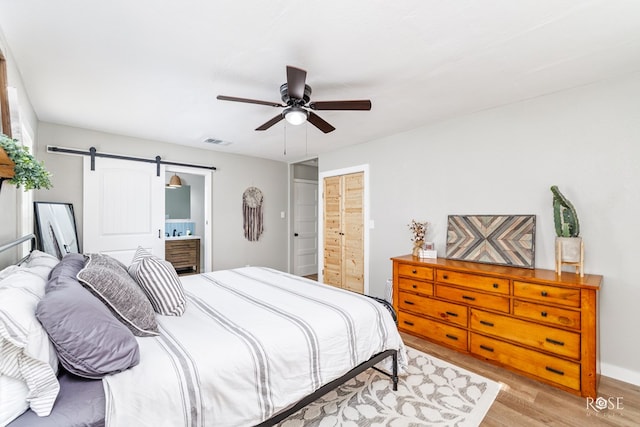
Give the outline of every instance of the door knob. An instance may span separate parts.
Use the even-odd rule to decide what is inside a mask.
[[[298,237],[298,233],[294,233],[294,236],[297,237]]]

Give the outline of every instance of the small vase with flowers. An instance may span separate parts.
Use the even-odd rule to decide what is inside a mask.
[[[414,257],[418,257],[422,248],[423,250],[424,241],[427,229],[428,222],[419,222],[413,219],[412,219],[410,224],[408,226],[412,234],[413,247],[412,254]]]

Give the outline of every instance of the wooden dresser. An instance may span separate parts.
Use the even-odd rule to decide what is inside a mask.
[[[183,238],[185,239],[165,240],[165,259],[173,265],[179,275],[194,274],[200,273],[200,238]]]
[[[529,269],[443,259],[421,259],[408,255],[393,258],[393,304],[397,312],[400,330],[475,356],[578,395],[595,398],[599,373],[597,302],[602,276],[596,275],[581,276],[567,272],[557,275],[553,270]]]

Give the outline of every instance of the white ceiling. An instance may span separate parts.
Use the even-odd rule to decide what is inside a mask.
[[[134,0],[0,0],[0,24],[39,120],[143,138],[293,162],[344,146],[365,142],[433,122],[640,71],[640,0],[303,0]],[[338,129],[325,135],[308,123],[296,128],[282,121],[263,133],[253,130],[280,112],[280,108],[215,100],[217,94],[280,102],[279,87],[286,79],[286,64],[308,70],[307,82],[313,89],[311,100],[372,99],[372,111],[321,111],[317,113]],[[229,146],[215,147],[202,142],[209,137],[231,142]]]

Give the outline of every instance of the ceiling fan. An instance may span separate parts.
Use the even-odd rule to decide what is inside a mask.
[[[221,100],[257,104],[283,108],[282,112],[254,130],[264,131],[284,119],[295,126],[308,121],[324,133],[329,133],[336,128],[310,110],[371,110],[371,100],[356,100],[324,101],[310,102],[310,96],[313,89],[305,83],[307,71],[287,65],[287,82],[280,86],[281,99],[284,104],[273,102],[219,95],[216,99]]]

